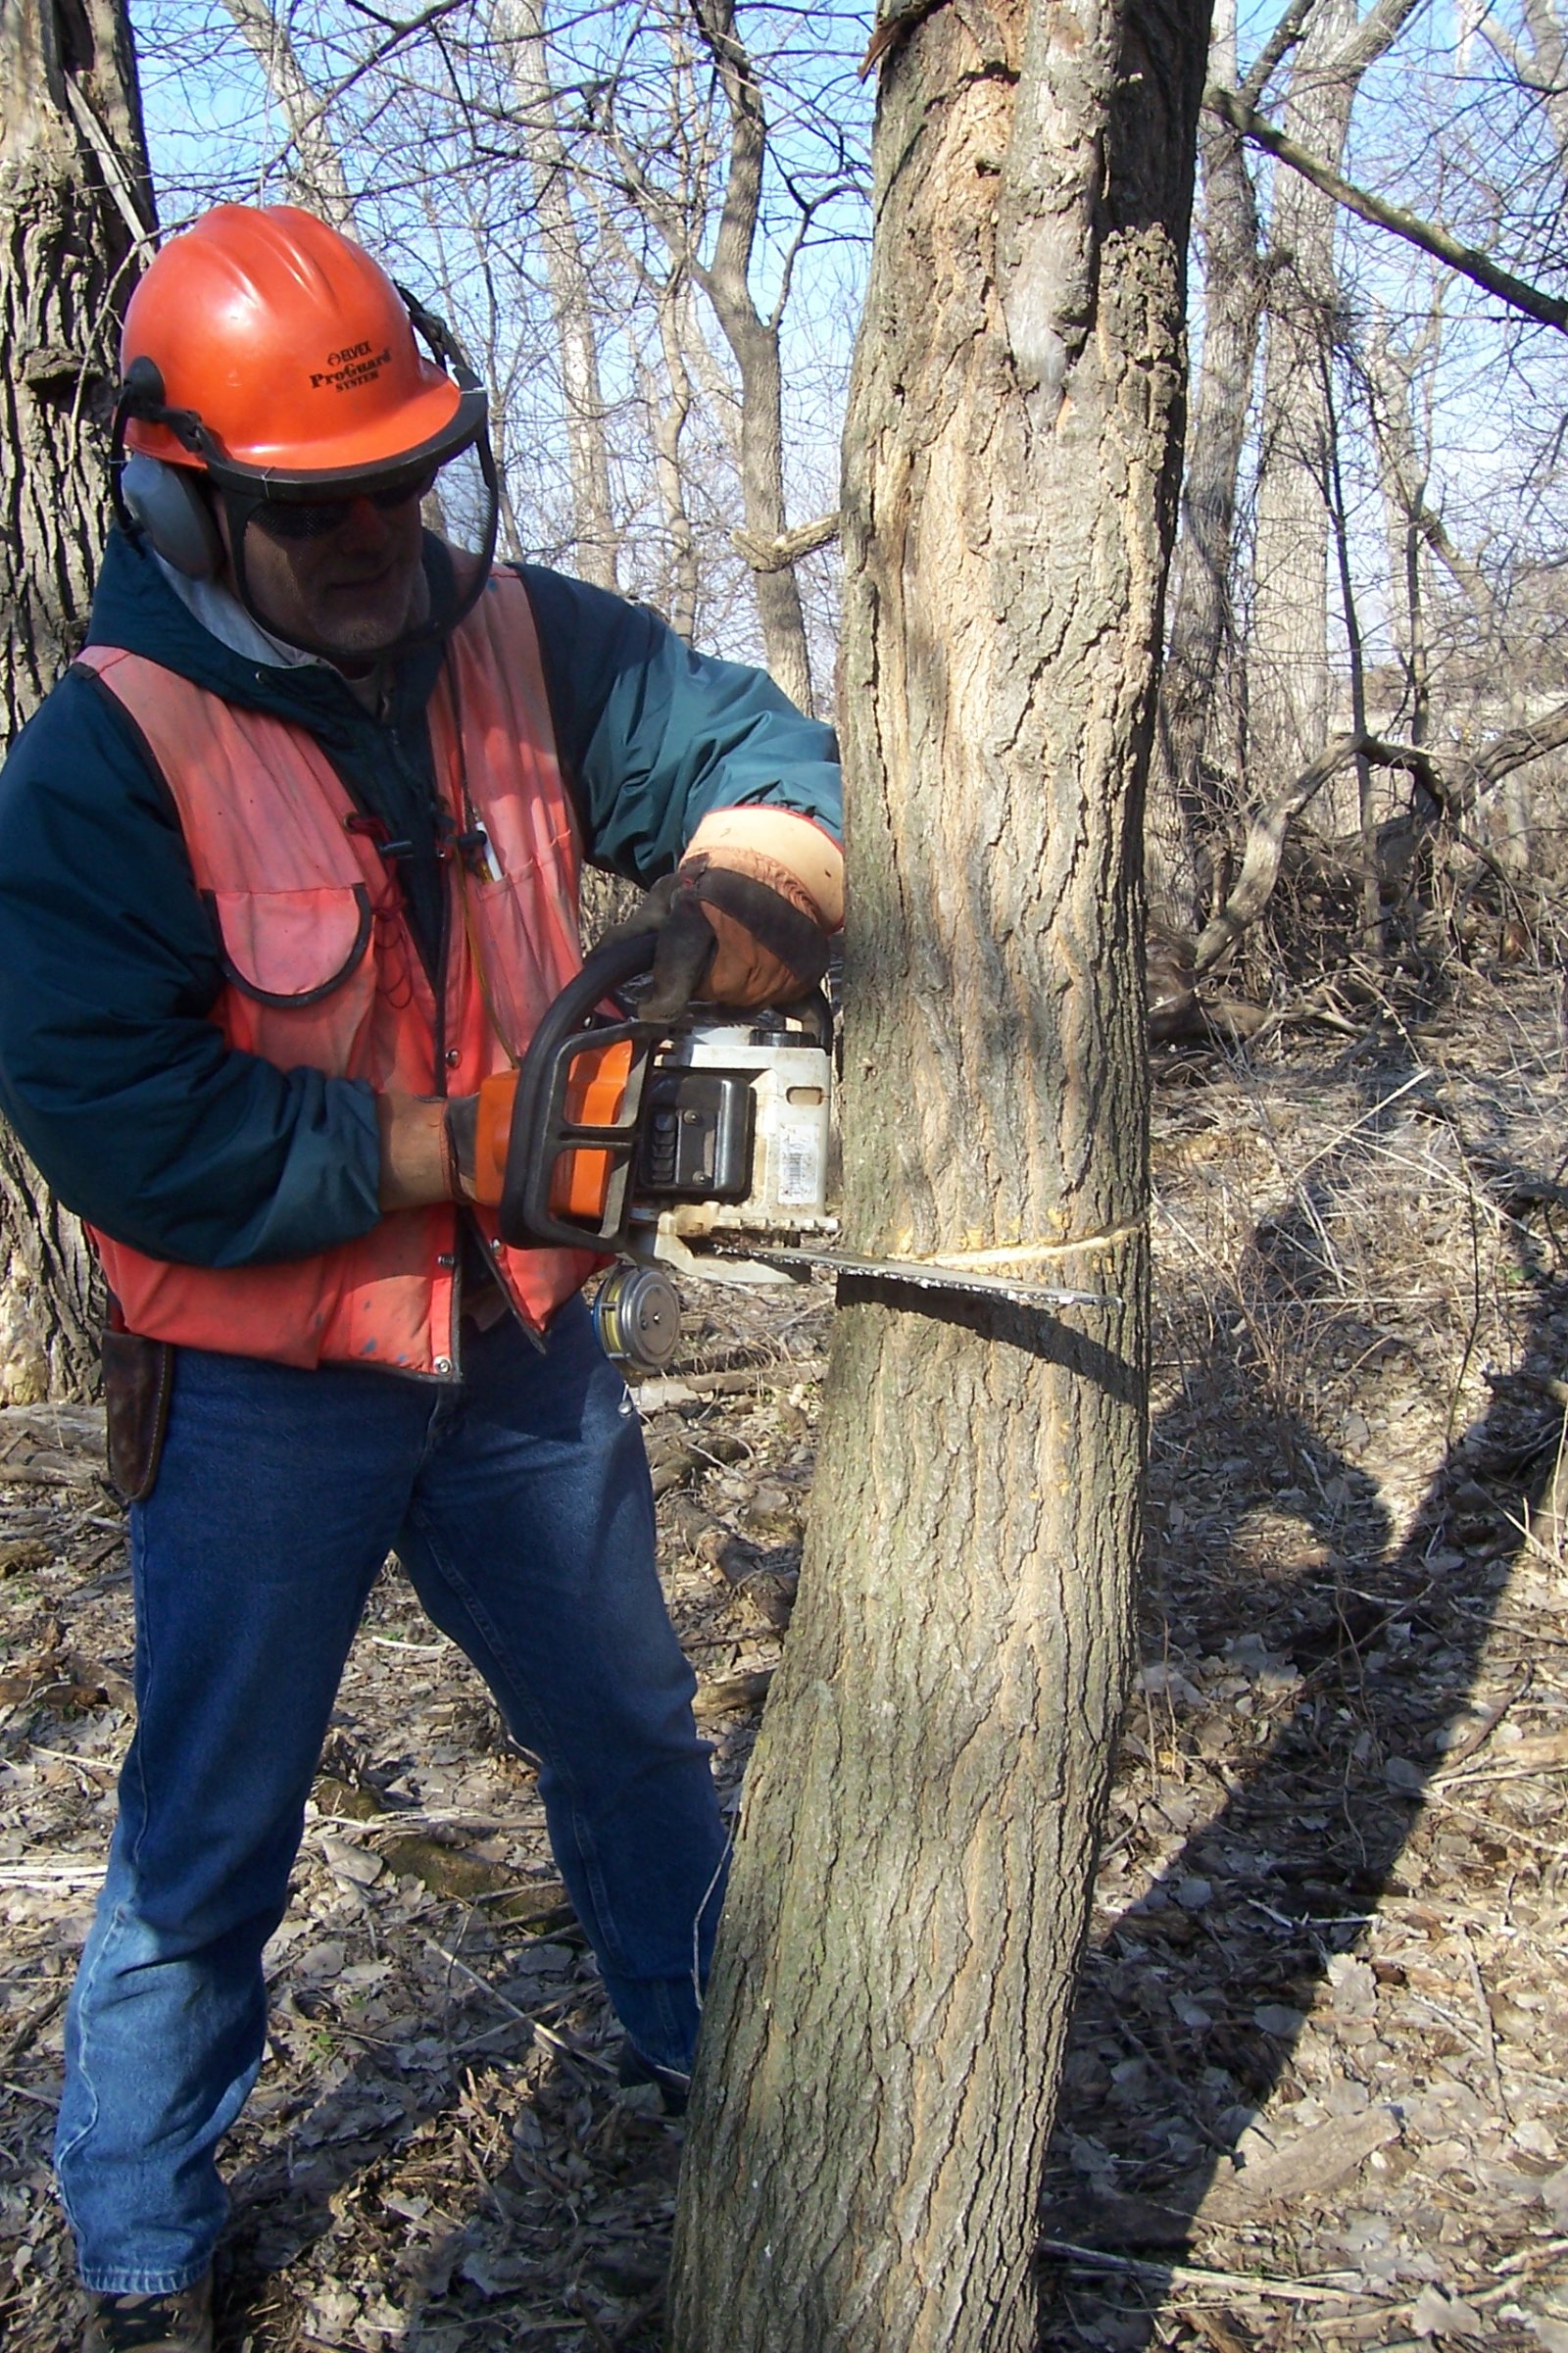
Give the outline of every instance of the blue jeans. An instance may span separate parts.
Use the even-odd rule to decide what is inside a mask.
[[[652,1496],[636,1412],[577,1300],[561,1311],[542,1353],[511,1319],[467,1341],[461,1385],[445,1389],[347,1365],[309,1371],[190,1349],[178,1352],[166,1450],[154,1494],[131,1513],[138,1724],[123,1771],[109,1868],[67,2019],[67,2074],[55,2156],[87,2287],[102,2292],[167,2293],[202,2277],[225,2214],[215,2150],[255,2083],[265,2043],[264,1945],[282,1916],[306,1800],[349,1645],[385,1553],[396,1550],[426,1611],[480,1669],[514,1737],[533,1757],[557,1861],[629,2039],[654,2064],[689,2069],[722,1885],[725,1845],[707,1757],[690,1713],[694,1680],[667,1622],[655,1569]]]

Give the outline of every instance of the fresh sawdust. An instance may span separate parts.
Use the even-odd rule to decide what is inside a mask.
[[[1558,1892],[1568,1859],[1568,1580],[1557,1470],[1568,1356],[1566,1052],[1552,983],[1515,974],[1414,1032],[1391,1020],[1361,1044],[1280,1032],[1247,1057],[1160,1060],[1153,1131],[1159,1277],[1144,1665],[1128,1715],[1041,2226],[1045,2348],[1491,2347],[1568,2353],[1568,1930]],[[388,1569],[350,1664],[284,1926],[270,1948],[270,2058],[226,2158],[235,2200],[219,2287],[221,2352],[655,2348],[681,2129],[613,2084],[617,2037],[548,1858],[531,1771],[510,1748],[479,1684]],[[98,1476],[97,1417],[36,1406],[0,1415],[0,2333],[14,2353],[59,2353],[78,2332],[68,2242],[48,2182],[64,2000],[100,1874],[129,1716],[130,1614],[122,1513]],[[760,1298],[695,1290],[680,1361],[641,1391],[664,1536],[663,1572],[731,1810],[794,1588],[832,1293],[819,1284]]]

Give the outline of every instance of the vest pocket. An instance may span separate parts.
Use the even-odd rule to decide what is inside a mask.
[[[309,890],[258,892],[209,891],[202,893],[217,933],[223,971],[230,984],[255,1004],[283,1010],[310,1007],[342,987],[363,963],[371,937],[372,909],[365,883]]]

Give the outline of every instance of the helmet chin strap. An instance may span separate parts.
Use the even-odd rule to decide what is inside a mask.
[[[427,568],[420,568],[425,591],[421,615],[385,645],[369,649],[349,647],[282,625],[256,600],[244,559],[248,527],[259,501],[227,488],[218,492],[225,515],[229,578],[234,594],[248,616],[270,635],[351,675],[361,675],[451,636],[476,605],[488,582],[499,532],[499,487],[488,434],[481,432],[474,446],[488,497],[482,548],[471,557],[453,556],[455,591],[438,600]],[[471,577],[463,581],[464,564],[472,564]]]

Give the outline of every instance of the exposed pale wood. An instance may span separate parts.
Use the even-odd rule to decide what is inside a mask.
[[[837,539],[840,528],[840,517],[837,512],[786,532],[772,542],[760,542],[743,530],[733,534],[734,544],[754,571],[760,573],[781,569]]]

